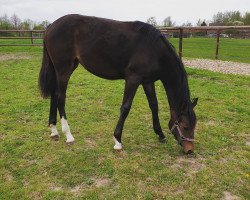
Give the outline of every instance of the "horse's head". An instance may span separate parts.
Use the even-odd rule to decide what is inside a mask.
[[[198,98],[196,98],[191,102],[185,102],[183,105],[181,109],[181,113],[177,116],[175,115],[171,115],[171,118],[169,122],[169,128],[171,132],[174,136],[178,143],[183,147],[183,151],[188,154],[192,153],[194,150],[194,131],[196,123],[196,116],[194,110],[194,108],[197,104]]]

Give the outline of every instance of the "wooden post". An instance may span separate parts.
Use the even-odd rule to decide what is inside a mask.
[[[31,30],[31,43],[34,44],[33,39],[33,32]]]
[[[217,30],[216,37],[216,52],[215,59],[218,59],[219,47],[219,40],[220,34],[220,30]]]
[[[182,61],[182,49],[183,35],[183,30],[184,29],[180,28],[179,39],[179,56]]]

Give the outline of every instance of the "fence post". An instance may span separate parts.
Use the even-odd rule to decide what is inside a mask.
[[[217,30],[216,35],[216,52],[215,59],[217,60],[218,59],[219,47],[219,42],[220,34],[220,30]]]
[[[183,35],[183,28],[180,28],[179,39],[179,56],[182,61],[182,49]]]
[[[33,32],[32,31],[30,32],[31,36],[31,43],[34,44],[33,39]]]

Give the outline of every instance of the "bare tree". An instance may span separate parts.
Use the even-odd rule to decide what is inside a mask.
[[[157,27],[157,22],[155,17],[151,17],[147,19],[146,23],[150,24],[156,27]]]
[[[202,22],[202,20],[200,18],[196,24],[196,26],[201,26]]]
[[[169,15],[168,17],[166,17],[163,21],[163,26],[167,27],[171,27],[175,26],[175,21],[174,23]]]
[[[182,26],[191,27],[192,25],[192,23],[187,21],[187,22],[182,24]]]
[[[19,17],[15,14],[13,14],[10,19],[12,24],[14,28],[15,29],[19,29],[20,28],[21,20],[22,19],[18,18]]]
[[[43,25],[43,29],[46,29],[50,24],[51,23],[47,20],[43,21],[41,24]]]

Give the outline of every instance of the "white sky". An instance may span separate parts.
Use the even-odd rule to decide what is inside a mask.
[[[199,18],[208,20],[213,18],[211,17],[218,12],[233,11],[239,10],[241,13],[250,12],[250,0],[172,0],[100,0],[0,0],[0,16],[6,13],[9,16],[15,13],[22,19],[26,19],[28,18],[37,21],[49,20],[51,22],[64,15],[72,13],[108,18],[125,21],[132,21],[136,20],[145,21],[152,16],[156,17],[158,23],[161,23],[166,16],[171,16],[173,21],[174,21],[179,25],[188,21],[196,24]]]

